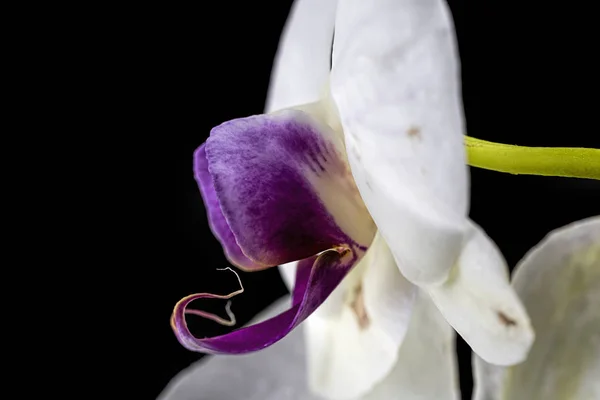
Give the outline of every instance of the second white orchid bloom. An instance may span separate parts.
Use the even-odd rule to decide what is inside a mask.
[[[270,91],[267,114],[227,122],[214,129],[205,145],[196,151],[196,176],[206,204],[212,228],[233,264],[251,271],[291,262],[281,270],[295,275],[291,308],[268,320],[219,337],[199,339],[192,336],[185,322],[186,307],[193,299],[219,296],[208,294],[190,295],[177,305],[171,323],[181,343],[193,351],[239,354],[260,350],[280,340],[306,319],[309,378],[313,390],[331,399],[351,399],[367,394],[395,368],[412,368],[397,362],[403,341],[411,338],[409,326],[416,324],[432,327],[428,334],[413,333],[414,346],[439,346],[439,357],[429,360],[448,367],[441,372],[450,388],[453,384],[452,337],[430,301],[482,359],[494,364],[509,365],[524,361],[534,336],[527,314],[509,283],[506,264],[500,252],[482,230],[468,220],[468,175],[463,144],[464,126],[460,94],[459,67],[452,20],[444,0],[339,0],[297,0],[284,33]],[[334,29],[333,64],[329,69],[330,45]]]
[[[532,318],[532,322],[537,332],[537,338],[526,361],[516,366],[506,367],[491,365],[474,355],[475,388],[473,400],[559,400],[566,399],[589,400],[600,399],[600,216],[573,223],[552,232],[523,258],[513,272],[512,284],[523,301]]]

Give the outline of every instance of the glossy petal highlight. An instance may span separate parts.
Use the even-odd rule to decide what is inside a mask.
[[[420,285],[436,284],[445,281],[460,252],[465,232],[468,203],[468,173],[463,142],[464,125],[460,91],[460,74],[452,18],[445,0],[339,0],[336,21],[331,79],[331,92],[339,113],[345,136],[351,168],[362,196],[376,224],[389,245],[402,272],[410,281]]]
[[[315,392],[329,399],[355,399],[370,391],[377,384],[386,377],[397,361],[398,350],[406,333],[411,317],[416,288],[401,275],[386,244],[380,235],[376,235],[364,258],[316,312],[307,319],[305,326],[310,385]]]
[[[201,339],[194,337],[189,330],[185,318],[186,308],[193,300],[210,297],[219,297],[214,295],[208,295],[204,293],[191,295],[179,301],[175,307],[171,320],[171,325],[180,343],[189,350],[214,354],[240,354],[260,350],[280,340],[311,314],[329,295],[358,260],[361,254],[357,254],[348,248],[338,248],[321,253],[318,257],[304,260],[299,263],[297,270],[296,284],[293,295],[292,307],[288,310],[269,320],[237,330],[225,335]]]
[[[472,348],[475,353],[492,363],[502,365],[510,365],[524,361],[535,337],[526,311],[509,282],[507,265],[501,253],[491,240],[479,227],[472,223],[469,237],[455,266],[448,281],[442,285],[427,289],[432,299],[448,321]]]
[[[475,385],[474,400],[531,400],[596,399],[600,397],[600,217],[594,217],[566,226],[551,233],[525,256],[514,271],[512,284],[527,309],[536,332],[536,340],[526,361],[521,364],[507,368],[490,365],[478,357],[474,357]]]
[[[374,237],[375,227],[361,200],[346,162],[343,144],[332,129],[301,110],[285,110],[275,114],[255,116],[229,121],[213,129],[205,147],[208,168],[220,207],[239,247],[247,257],[257,263],[272,266],[309,257],[337,246],[366,249]]]

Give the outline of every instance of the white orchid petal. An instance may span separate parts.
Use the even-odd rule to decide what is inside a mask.
[[[318,100],[329,77],[331,50],[335,18],[335,13],[337,0],[296,0],[293,4],[280,40],[278,51],[275,60],[267,98],[266,111],[269,112],[302,104],[313,102]]]
[[[299,262],[296,261],[288,263],[279,266],[279,271],[286,286],[287,286],[288,290],[292,290],[294,286],[296,277],[296,268]]]
[[[159,396],[158,400],[315,400],[322,400],[310,393],[306,380],[306,365],[304,351],[304,341],[301,329],[296,329],[279,342],[261,351],[245,355],[208,357],[192,365],[178,374]],[[257,317],[255,323],[268,319],[284,311],[288,306],[289,298],[282,298]]]
[[[307,319],[304,325],[306,331],[309,382],[314,391],[329,399],[354,399],[366,393],[385,377],[396,363],[398,351],[409,324],[416,288],[401,275],[385,242],[377,235],[363,259],[316,312]]]
[[[500,251],[478,226],[472,224],[469,236],[461,254],[447,282],[439,286],[429,288],[429,292],[433,300],[449,322],[479,356],[491,363],[501,365],[509,365],[524,361],[535,337],[526,311],[509,282],[507,265]]]
[[[458,372],[455,353],[455,333],[426,294],[419,290],[408,331],[400,349],[396,365],[385,379],[361,400],[455,400],[460,399],[460,392],[458,386]]]
[[[474,400],[557,400],[568,399],[587,400],[600,399],[600,217],[595,217],[566,226],[551,233],[537,246],[530,251],[518,265],[513,275],[513,285],[528,311],[537,336],[528,358],[524,363],[508,368],[490,366],[478,357],[474,357],[475,379]]]
[[[343,126],[350,165],[363,199],[391,249],[402,272],[410,280],[418,284],[440,283],[445,280],[460,251],[465,228],[468,203],[468,179],[463,142],[464,127],[459,78],[459,67],[452,20],[446,2],[442,0],[339,0],[336,21],[331,79],[331,92]]]

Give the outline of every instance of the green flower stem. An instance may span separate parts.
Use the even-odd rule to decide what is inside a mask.
[[[467,152],[468,164],[474,167],[514,174],[519,174],[584,178],[600,180],[600,149],[576,148],[529,147],[501,144],[465,136],[465,147]]]

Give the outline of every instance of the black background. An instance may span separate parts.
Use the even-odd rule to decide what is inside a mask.
[[[161,217],[169,221],[158,240],[169,250],[168,263],[158,262],[145,272],[146,279],[153,279],[159,284],[152,292],[151,322],[145,320],[144,333],[152,338],[150,375],[144,378],[144,390],[154,399],[174,375],[202,356],[186,350],[177,342],[168,324],[173,305],[185,295],[197,292],[227,293],[238,287],[231,273],[215,271],[228,265],[220,246],[209,230],[202,201],[192,174],[192,153],[207,137],[212,127],[229,119],[261,113],[264,106],[272,62],[291,1],[287,1],[216,2],[182,6],[164,11],[156,10],[154,20],[147,22],[153,39],[145,39],[142,31],[138,39],[151,47],[156,44],[151,62],[153,72],[146,91],[160,91],[158,109],[169,110],[169,122],[160,134],[153,159],[159,161],[164,188],[147,187],[143,195],[167,197],[169,206]],[[559,4],[483,1],[450,1],[457,31],[462,67],[464,103],[469,136],[506,143],[536,146],[600,147],[597,123],[597,63],[593,57],[593,25],[585,21],[592,11]],[[501,249],[511,267],[549,231],[574,221],[600,213],[600,185],[596,181],[542,177],[516,176],[471,168],[471,218],[483,227]],[[243,323],[287,291],[276,269],[255,273],[241,273],[246,292],[235,299],[234,308],[239,324]],[[458,346],[463,399],[471,399],[470,349],[459,339]],[[222,333],[227,330],[213,323],[193,320],[191,330],[207,335]],[[222,303],[206,301],[206,309],[222,311]],[[149,211],[147,221],[155,221],[156,215]]]

